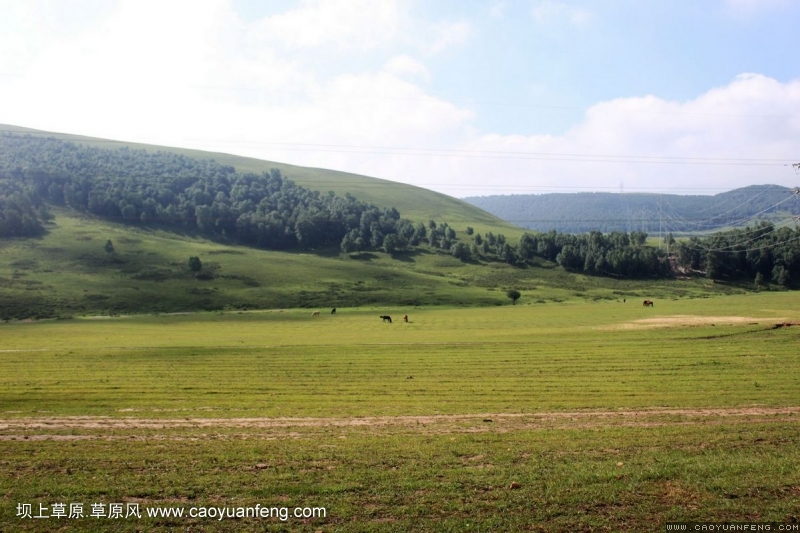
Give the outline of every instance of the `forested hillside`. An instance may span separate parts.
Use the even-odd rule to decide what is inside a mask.
[[[198,159],[167,152],[152,153],[125,148],[109,149],[89,147],[61,140],[0,133],[0,237],[36,236],[41,234],[48,216],[48,204],[61,205],[106,219],[136,224],[195,229],[205,234],[237,243],[277,250],[340,246],[347,252],[381,248],[390,252],[417,245],[427,234],[426,225],[402,219],[396,209],[381,208],[359,201],[351,195],[322,194],[297,185],[275,169],[268,173],[237,173],[233,167],[220,164],[211,159]]]
[[[670,267],[663,252],[644,246],[647,234],[639,233],[592,237],[590,242],[568,235],[525,236],[519,244],[508,241],[505,235],[488,232],[482,236],[469,227],[461,239],[445,222],[412,223],[402,218],[396,209],[379,208],[359,201],[351,195],[322,194],[297,185],[276,170],[261,174],[238,174],[234,168],[208,159],[196,159],[168,152],[151,153],[141,150],[88,147],[56,139],[6,134],[0,137],[0,161],[1,237],[41,235],[48,216],[48,204],[61,205],[108,220],[146,226],[189,228],[219,239],[272,250],[307,249],[336,246],[346,253],[377,249],[391,254],[421,245],[448,252],[462,261],[478,259],[522,266],[537,257],[556,262],[568,270],[624,277],[666,276]]]
[[[791,189],[774,185],[758,185],[721,193],[713,196],[664,194],[572,193],[470,197],[463,200],[521,227],[541,231],[553,230],[570,233],[625,231],[643,231],[651,234],[672,232],[675,236],[710,231],[733,226],[742,226],[756,218],[778,219],[787,215],[800,213],[800,201],[791,194]]]
[[[520,229],[464,201],[427,189],[385,179],[322,168],[313,168],[219,152],[211,152],[180,147],[163,146],[45,131],[4,124],[0,124],[0,132],[66,141],[82,146],[113,151],[122,147],[138,152],[143,151],[152,154],[170,154],[200,161],[213,161],[220,166],[233,168],[237,174],[270,174],[274,168],[297,185],[325,194],[333,190],[337,196],[344,196],[349,193],[361,201],[385,209],[395,208],[405,217],[416,223],[422,222],[427,224],[430,219],[444,221],[461,233],[468,225],[483,231],[501,231],[517,239],[523,233]]]

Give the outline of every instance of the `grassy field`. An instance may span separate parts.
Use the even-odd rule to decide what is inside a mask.
[[[57,208],[54,221],[41,239],[0,240],[0,319],[80,316],[90,314],[159,313],[204,310],[356,307],[381,304],[409,306],[430,305],[504,305],[509,302],[504,292],[513,288],[522,292],[521,304],[539,305],[569,301],[694,297],[740,292],[744,289],[723,284],[710,284],[705,280],[620,280],[571,274],[551,263],[523,269],[500,263],[464,263],[449,255],[425,250],[392,257],[383,253],[342,254],[339,250],[324,250],[313,253],[275,252],[217,243],[192,234],[181,234],[105,222]],[[197,279],[188,268],[188,258],[197,255],[212,279]],[[112,240],[115,254],[104,252],[105,241]]]
[[[793,293],[765,293],[697,299],[656,299],[654,308],[642,308],[641,303],[604,300],[477,308],[390,306],[375,308],[340,308],[335,316],[310,317],[310,310],[217,313],[17,322],[0,325],[0,444],[0,530],[29,531],[457,531],[662,531],[667,520],[796,521],[800,504],[800,358],[800,326],[783,325],[800,322],[800,301]],[[314,519],[104,518],[21,519],[16,516],[17,503],[50,504],[58,502],[92,504],[118,502],[189,509],[205,506],[325,507],[328,516]],[[381,323],[378,314],[392,314],[393,324]]]

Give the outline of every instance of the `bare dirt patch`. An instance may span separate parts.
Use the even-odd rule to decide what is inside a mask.
[[[216,438],[228,439],[301,438],[321,431],[328,432],[332,429],[347,431],[367,430],[371,433],[387,433],[442,434],[504,432],[535,429],[568,429],[614,427],[649,427],[730,423],[762,423],[783,422],[800,423],[800,407],[764,407],[753,406],[735,408],[663,409],[551,412],[518,414],[514,413],[492,413],[452,415],[391,416],[339,418],[177,418],[172,419],[93,417],[37,417],[0,419],[0,441],[16,440],[153,439],[202,440]]]
[[[782,317],[772,317],[766,318],[760,317],[734,316],[708,316],[686,315],[672,315],[670,316],[664,316],[640,319],[607,327],[601,329],[645,329],[679,327],[705,326],[742,325],[773,325],[786,322],[786,319]]]

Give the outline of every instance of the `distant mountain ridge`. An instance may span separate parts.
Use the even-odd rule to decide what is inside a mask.
[[[558,193],[535,195],[499,195],[463,198],[469,203],[522,228],[544,231],[555,230],[560,232],[579,233],[594,231],[643,231],[650,234],[671,232],[676,235],[700,233],[745,225],[757,218],[776,222],[800,213],[800,199],[793,189],[776,185],[752,185],[711,196],[637,193],[612,193],[600,192]]]

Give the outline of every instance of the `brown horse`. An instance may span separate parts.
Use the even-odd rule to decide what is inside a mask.
[[[653,301],[648,300],[644,300],[643,305],[645,307],[653,307],[654,305]]]
[[[407,324],[408,320],[408,316],[407,314],[403,316],[404,323],[405,321]]]

